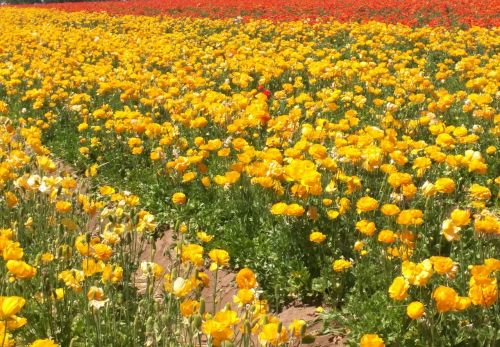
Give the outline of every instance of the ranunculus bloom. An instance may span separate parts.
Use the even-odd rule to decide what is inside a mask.
[[[392,243],[397,240],[397,236],[396,235],[393,231],[385,229],[380,232],[377,239],[379,242],[388,244]]]
[[[431,297],[435,300],[437,309],[440,313],[447,312],[455,309],[456,304],[458,297],[457,292],[452,288],[441,285],[435,289]]]
[[[318,243],[318,244],[322,242],[326,239],[326,235],[318,231],[313,231],[309,236],[309,240],[314,243]]]
[[[385,344],[382,338],[381,338],[376,334],[366,334],[364,335],[363,335],[360,341],[360,347],[385,347]]]
[[[449,178],[439,178],[435,183],[434,188],[435,186],[436,191],[440,192],[441,193],[452,193],[455,189],[455,184],[453,180]]]
[[[470,212],[469,210],[465,210],[455,209],[451,214],[451,219],[454,225],[459,226],[459,227],[464,226],[470,223]]]
[[[400,276],[401,277],[396,277],[391,285],[388,290],[390,298],[394,300],[399,301],[403,300],[408,296],[407,292],[409,288],[409,284],[408,282],[404,277]]]
[[[399,207],[397,205],[391,204],[384,204],[380,209],[383,214],[388,216],[392,216],[397,215],[400,211]]]
[[[237,284],[240,289],[250,289],[254,288],[257,284],[256,279],[256,277],[254,273],[251,269],[247,268],[242,268],[237,274],[235,279]]]
[[[408,316],[412,319],[417,319],[423,316],[425,309],[423,303],[422,303],[418,301],[414,301],[407,306],[407,310],[406,311]]]
[[[378,201],[372,198],[372,197],[367,196],[359,199],[356,204],[358,214],[359,213],[372,211],[378,208]]]
[[[376,228],[375,223],[367,220],[362,220],[356,223],[356,229],[363,234],[367,236],[373,236],[374,232],[375,234]]]
[[[348,261],[344,259],[338,259],[333,262],[332,267],[335,272],[342,272],[352,267],[352,262]]]
[[[172,197],[172,202],[177,205],[182,205],[186,203],[187,199],[185,194],[181,192],[176,192],[178,193],[174,193]]]

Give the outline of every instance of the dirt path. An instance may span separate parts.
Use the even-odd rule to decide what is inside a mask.
[[[323,335],[319,335],[322,325],[320,320],[316,312],[316,307],[304,305],[291,305],[277,315],[283,323],[284,326],[288,326],[294,319],[301,319],[305,320],[308,326],[307,333],[311,335],[315,336],[315,342],[306,346],[314,347],[345,346],[345,340],[342,336],[338,336],[331,334]],[[217,282],[217,287],[219,290],[218,296],[219,300],[216,304],[216,309],[221,309],[227,304],[233,304],[233,296],[236,295],[237,289],[235,283],[235,273],[227,270],[219,270]],[[172,230],[166,230],[163,236],[155,242],[156,252],[152,259],[152,261],[160,265],[166,269],[172,265],[173,250],[175,242]],[[202,296],[205,300],[207,307],[212,307],[213,304],[211,288],[205,288],[202,292]],[[136,284],[139,290],[145,290],[146,283],[146,279],[139,270]],[[151,261],[151,249],[151,245],[146,245],[141,257],[141,261]],[[155,296],[161,297],[163,289],[160,282],[155,289]],[[213,272],[211,274],[210,283],[214,282]]]

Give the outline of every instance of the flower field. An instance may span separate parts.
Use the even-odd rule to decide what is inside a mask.
[[[321,335],[341,337],[343,344],[357,346],[498,346],[500,339],[498,284],[500,269],[500,162],[498,158],[500,127],[500,56],[499,1],[484,6],[480,0],[376,1],[233,1],[147,1],[0,6],[0,346],[226,346],[330,346],[313,341]],[[313,330],[302,316],[285,323],[278,312],[296,304],[317,307]],[[234,295],[227,301],[219,280],[230,272]]]

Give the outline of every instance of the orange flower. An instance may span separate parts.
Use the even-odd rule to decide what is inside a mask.
[[[56,210],[61,213],[66,213],[70,211],[72,206],[72,205],[70,202],[66,201],[57,201],[56,205],[55,206]]]
[[[372,211],[378,208],[378,201],[368,196],[364,197],[363,197],[357,201],[356,205],[358,214],[359,213]]]
[[[197,312],[200,306],[199,302],[195,300],[185,300],[187,301],[183,301],[180,305],[180,309],[182,316],[186,317],[190,317],[191,316]]]
[[[384,204],[380,209],[383,214],[388,216],[392,216],[397,215],[400,211],[399,207],[397,205],[391,204]]]
[[[434,188],[435,186],[436,191],[440,192],[441,193],[452,193],[455,189],[455,184],[453,180],[449,178],[439,178],[435,183]]]
[[[288,205],[285,211],[285,214],[288,216],[301,216],[304,214],[305,210],[302,206],[295,203]]]
[[[98,243],[92,247],[95,253],[95,257],[98,259],[103,260],[107,260],[112,256],[113,252],[112,248],[108,245],[102,243]]]
[[[421,210],[415,209],[408,209],[410,210],[405,210],[401,211],[397,218],[396,222],[401,225],[419,225],[423,223],[423,213]]]
[[[433,291],[432,297],[436,302],[437,310],[441,313],[451,311],[455,309],[456,303],[458,299],[458,293],[453,289],[442,285],[438,287]]]
[[[381,338],[376,334],[366,334],[361,337],[360,343],[360,347],[385,347],[385,344],[382,338]]]
[[[397,240],[397,236],[396,235],[393,231],[385,229],[386,230],[382,230],[379,234],[377,240],[382,243],[386,243],[387,244],[392,243]]]
[[[376,230],[376,228],[375,223],[367,220],[362,220],[356,223],[356,230],[367,236],[373,236]]]
[[[237,274],[235,279],[237,284],[240,289],[250,289],[254,288],[257,284],[256,279],[256,277],[254,273],[251,269],[247,268],[242,268]]]
[[[438,274],[442,275],[447,274],[449,275],[456,271],[454,264],[452,259],[448,257],[436,256],[431,256],[430,259],[434,269]]]

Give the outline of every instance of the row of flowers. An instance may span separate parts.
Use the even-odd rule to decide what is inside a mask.
[[[311,0],[307,1],[287,0],[266,0],[244,1],[213,0],[207,1],[189,0],[160,1],[156,0],[85,2],[47,4],[43,6],[68,11],[90,11],[94,12],[105,11],[111,14],[165,15],[179,17],[191,16],[196,17],[226,18],[230,17],[255,18],[265,18],[275,20],[294,20],[330,18],[341,21],[375,20],[390,23],[402,23],[408,25],[453,25],[457,24],[487,26],[495,26],[499,24],[498,14],[500,10],[500,5],[498,1],[490,1],[487,7],[482,0],[409,0],[405,1],[391,0],[365,0],[361,1],[353,0]]]

